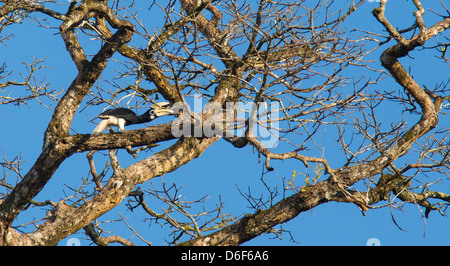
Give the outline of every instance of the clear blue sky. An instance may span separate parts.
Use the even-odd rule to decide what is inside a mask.
[[[413,205],[407,205],[401,211],[385,208],[367,211],[365,217],[355,205],[339,203],[328,203],[301,214],[281,227],[286,230],[290,230],[293,237],[301,245],[365,245],[369,238],[378,238],[382,245],[450,245],[450,219],[434,212],[424,222],[419,208]],[[181,194],[189,200],[199,199],[206,194],[210,196],[207,206],[212,207],[218,200],[220,194],[226,207],[223,212],[239,215],[254,211],[248,208],[247,202],[239,193],[236,186],[245,192],[250,185],[255,195],[265,193],[263,185],[260,181],[262,166],[252,148],[236,149],[221,139],[209,148],[202,156],[176,171],[162,177],[166,183],[173,182],[182,187]],[[45,64],[51,68],[38,72],[38,77],[51,83],[51,87],[58,90],[69,86],[76,74],[76,70],[56,29],[43,29],[26,21],[22,24],[13,26],[4,30],[3,34],[14,33],[14,38],[0,45],[0,64],[6,62],[9,70],[15,71],[12,76],[20,80],[19,72],[26,73],[25,67],[21,62],[31,62],[33,57],[40,59],[47,57]],[[26,173],[41,151],[43,134],[52,115],[51,111],[42,107],[36,101],[19,107],[0,105],[0,116],[2,123],[0,134],[0,148],[8,160],[20,155],[23,161],[22,174]],[[49,198],[54,201],[64,197],[64,192],[71,193],[64,185],[79,186],[82,178],[87,178],[89,170],[84,153],[74,155],[63,163],[45,189],[37,196],[37,200],[44,200]],[[401,61],[407,67],[411,66],[412,74],[420,85],[425,84],[432,89],[438,82],[448,80],[450,71],[449,66],[437,60],[429,53],[412,52],[410,58],[406,58]],[[137,230],[142,237],[156,245],[161,245],[165,242],[160,236],[168,233],[157,225],[149,226],[141,221],[146,217],[142,211],[137,209],[132,213],[125,208],[126,199],[118,208],[103,216],[99,220],[120,220],[119,213],[124,217],[128,217],[126,221]],[[381,27],[369,12],[379,3],[367,1],[348,21],[347,29],[355,28],[380,33]],[[403,28],[410,26],[413,21],[411,1],[391,0],[388,6],[387,15],[393,25]],[[282,186],[282,178],[291,178],[293,170],[300,172],[305,170],[304,166],[293,160],[271,162],[275,170],[263,177],[265,181],[274,186]],[[72,127],[78,133],[90,133],[95,125],[89,122],[105,105],[98,108],[89,108],[77,114]],[[295,245],[289,241],[290,236],[285,233],[283,241],[269,239],[274,235],[263,235],[245,244],[247,245]],[[124,237],[130,237],[134,234],[121,222],[102,224],[105,230],[111,230]],[[325,156],[333,167],[339,167],[340,154],[330,148],[326,150]],[[123,168],[135,161],[127,153],[121,152],[118,156]],[[110,63],[101,78],[109,79],[116,75],[114,71],[115,63]],[[29,222],[35,210],[30,210],[24,215],[20,216],[15,225]],[[435,186],[437,190],[450,193],[450,187],[444,175],[441,185]],[[424,22],[430,27],[438,18],[427,11]],[[85,38],[82,44],[91,47],[85,52],[93,53],[98,49],[98,45],[91,45],[92,41]],[[401,88],[391,79],[387,79],[378,86]],[[439,8],[439,1],[423,1],[425,8]],[[335,137],[322,132],[324,145],[330,144]],[[370,58],[377,60],[387,45],[375,52]],[[448,116],[441,115],[441,125],[449,125],[450,120]],[[399,111],[392,109],[380,114],[388,116]],[[78,238],[85,244],[83,233],[70,236]],[[174,142],[170,141],[153,150],[157,151]],[[392,220],[391,211],[397,223],[404,231],[399,230]],[[52,18],[48,18],[51,26],[59,26]],[[372,67],[381,69],[380,62],[374,62]],[[136,236],[131,240],[143,245]],[[156,177],[152,182],[156,185],[161,181]],[[162,23],[156,17],[152,23]],[[139,43],[139,38],[135,37],[134,41]],[[143,153],[140,158],[151,153]],[[98,156],[99,162],[105,159]],[[67,7],[58,7],[62,11]],[[63,240],[59,245],[66,245]]]

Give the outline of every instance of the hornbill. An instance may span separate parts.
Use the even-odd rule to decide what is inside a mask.
[[[102,119],[102,120],[93,131],[90,135],[97,135],[102,134],[106,127],[110,128],[110,126],[117,126],[122,132],[126,131],[124,127],[129,125],[149,122],[157,118],[166,115],[170,115],[174,113],[170,108],[170,103],[166,102],[160,102],[152,105],[148,111],[141,115],[136,115],[136,113],[130,109],[124,108],[109,109],[101,113],[98,117]]]

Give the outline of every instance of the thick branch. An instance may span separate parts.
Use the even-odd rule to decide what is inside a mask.
[[[67,17],[65,15],[45,7],[37,3],[27,0],[15,0],[13,1],[5,1],[1,7],[0,8],[0,22],[1,22],[6,18],[8,14],[17,10],[22,10],[26,12],[41,12],[50,16],[56,19],[63,20],[67,20]]]
[[[128,146],[133,147],[142,146],[170,140],[174,138],[171,132],[171,124],[163,124],[146,128],[126,131],[127,132],[119,132],[111,134],[104,134],[93,136],[89,134],[81,135],[74,135],[66,137],[62,140],[62,144],[71,154],[81,152],[92,150],[100,150],[124,148]]]

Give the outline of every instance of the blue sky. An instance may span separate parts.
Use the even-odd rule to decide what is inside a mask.
[[[245,245],[365,245],[369,238],[378,238],[382,245],[450,245],[450,219],[434,212],[424,221],[418,206],[406,205],[402,211],[385,208],[367,211],[365,217],[355,205],[339,203],[328,203],[301,214],[281,227],[290,231],[296,243],[291,242],[288,234],[283,235],[284,241],[270,239],[274,235],[262,235]],[[210,147],[202,156],[172,173],[164,175],[162,179],[167,183],[173,182],[182,187],[181,194],[188,200],[195,200],[209,194],[207,208],[213,208],[220,197],[225,204],[224,212],[237,216],[253,211],[238,190],[246,191],[250,185],[255,196],[266,192],[261,181],[262,164],[258,162],[258,156],[251,147],[237,149],[220,139]],[[20,80],[19,73],[27,73],[23,62],[30,63],[34,57],[38,59],[46,58],[45,63],[49,68],[38,71],[37,77],[51,83],[52,88],[60,90],[68,87],[76,74],[76,70],[56,29],[45,29],[27,21],[4,30],[3,34],[13,33],[15,37],[0,46],[0,64],[6,62],[10,71],[14,71],[12,77]],[[52,115],[51,111],[33,101],[20,107],[0,105],[0,115],[3,125],[0,134],[0,149],[8,161],[20,155],[23,161],[22,174],[26,173],[41,151],[43,134]],[[89,170],[84,153],[74,155],[63,163],[50,182],[38,196],[37,200],[51,199],[56,201],[71,191],[64,185],[79,186],[82,178],[86,180]],[[409,58],[401,59],[406,68],[411,66],[411,73],[420,85],[425,84],[432,89],[437,82],[449,80],[450,66],[434,58],[430,52],[412,52]],[[163,245],[168,231],[155,224],[148,227],[148,222],[142,222],[146,217],[142,211],[137,209],[132,213],[124,206],[126,200],[118,207],[98,220],[103,221],[120,219],[119,213],[147,240],[156,245]],[[296,160],[271,161],[274,171],[264,175],[264,181],[282,191],[282,178],[289,179],[293,171],[302,172],[306,168]],[[401,29],[412,25],[412,1],[391,0],[388,5],[387,16],[390,22]],[[370,12],[378,3],[369,1],[348,20],[348,27],[381,33],[381,27]],[[89,133],[96,126],[89,122],[104,106],[84,110],[76,115],[72,127],[77,133]],[[331,130],[323,133],[322,144],[330,145],[324,154],[333,167],[339,167],[342,154],[334,150],[332,144],[334,137]],[[111,230],[124,237],[130,237],[134,234],[121,222],[103,223],[104,230]],[[44,213],[31,209],[19,217],[16,225],[28,222],[37,213],[39,219]],[[127,153],[119,152],[119,159],[123,167],[136,162]],[[401,88],[389,77],[379,84],[377,88]],[[93,53],[98,49],[98,45],[84,37],[82,44],[88,46],[87,53]],[[115,76],[114,63],[110,62],[102,78],[111,79]],[[380,118],[399,113],[394,106],[379,111]],[[434,189],[450,194],[448,180],[443,176],[442,183]],[[438,18],[428,11],[424,19],[427,26],[432,25]],[[380,53],[389,46],[385,45],[370,55],[370,59],[378,60]],[[426,8],[438,8],[440,1],[423,1]],[[163,23],[159,16],[151,16],[149,23]],[[448,116],[441,115],[441,125],[448,125],[450,121]],[[72,235],[86,245],[85,236],[80,233]],[[151,151],[155,152],[166,147],[174,142],[170,141]],[[98,154],[96,162],[100,166],[106,159]],[[391,212],[397,223],[404,231],[400,230],[391,219]],[[373,62],[372,67],[381,69],[380,62]],[[156,178],[151,181],[158,187],[161,178]],[[59,25],[49,17],[50,26]],[[136,237],[132,237],[137,244],[144,244]],[[152,153],[144,153],[138,158],[144,158]],[[139,43],[139,37],[134,37],[133,42]],[[150,182],[140,187],[150,187]],[[166,118],[156,123],[167,122]],[[411,116],[410,122],[418,118]],[[67,7],[60,6],[61,11]]]

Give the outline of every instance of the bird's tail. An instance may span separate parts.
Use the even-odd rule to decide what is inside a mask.
[[[92,135],[97,135],[102,134],[104,130],[107,126],[108,124],[108,120],[106,119],[102,120],[101,121],[93,131],[91,134]]]

